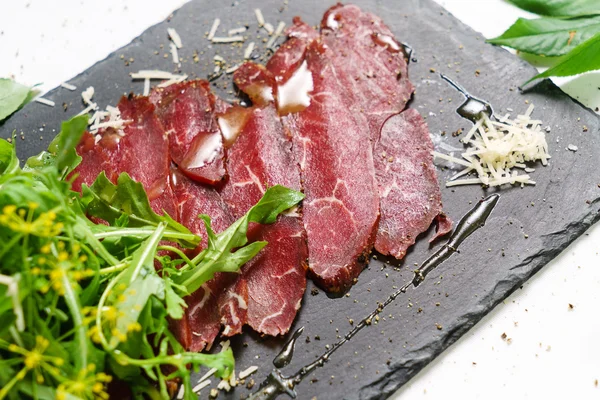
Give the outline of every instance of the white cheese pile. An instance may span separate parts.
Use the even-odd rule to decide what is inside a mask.
[[[466,167],[456,174],[446,183],[447,187],[472,184],[483,184],[487,186],[500,186],[506,184],[535,184],[528,174],[519,174],[518,169],[522,169],[526,172],[534,172],[524,163],[539,161],[546,167],[549,158],[548,147],[544,132],[541,127],[542,121],[534,120],[530,117],[534,107],[532,104],[524,115],[518,115],[515,120],[510,120],[508,114],[497,122],[489,119],[487,115],[483,115],[461,141],[467,145],[467,151],[461,154],[463,159],[433,151],[433,157],[443,159]],[[456,180],[458,178],[472,172],[476,173],[478,177]]]

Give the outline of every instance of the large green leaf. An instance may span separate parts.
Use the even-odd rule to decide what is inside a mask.
[[[551,18],[547,17],[531,20],[520,18],[505,32],[501,36],[488,40],[489,43],[510,47],[525,52],[539,55],[552,56],[557,56],[564,55],[583,42],[593,37],[596,33],[600,32],[600,16],[595,16],[586,18],[566,19]]]
[[[508,1],[525,10],[540,15],[558,17],[573,17],[589,15],[600,15],[600,2],[597,0],[508,0]]]
[[[31,88],[8,79],[2,78],[0,81],[0,122],[16,111],[24,104],[28,97]]]
[[[600,69],[600,32],[592,38],[581,44],[574,49],[560,62],[546,71],[535,76],[523,84],[525,85],[534,80],[553,76],[557,77],[561,77],[577,75],[586,72]]]
[[[186,270],[179,276],[174,278],[175,282],[185,287],[189,293],[195,292],[203,283],[213,278],[216,272],[234,272],[258,253],[267,243],[263,242],[255,242],[247,246],[247,229],[250,222],[265,224],[273,223],[280,213],[298,204],[305,197],[302,193],[277,185],[268,189],[258,203],[254,206],[242,217],[235,222],[227,229],[218,235],[213,234],[210,224],[210,219],[206,216],[202,216],[206,227],[208,239],[207,248],[199,257],[201,261],[196,268]]]

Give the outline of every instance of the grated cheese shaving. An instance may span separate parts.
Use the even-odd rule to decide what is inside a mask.
[[[231,387],[228,381],[226,380],[221,380],[219,384],[217,385],[217,389],[222,390],[226,390],[224,391],[228,392],[231,390]]]
[[[182,48],[182,41],[179,35],[174,28],[167,28],[167,31],[170,38],[175,45],[178,49]]]
[[[265,23],[263,26],[263,27],[267,32],[270,36],[271,35],[274,33],[274,29],[273,25],[269,23]]]
[[[214,37],[210,40],[214,43],[227,43],[242,42],[246,39],[244,37],[240,35],[235,35],[237,36],[225,37]]]
[[[245,32],[247,29],[246,25],[241,27],[236,28],[228,30],[228,35],[231,36],[239,34]]]
[[[91,100],[95,92],[94,87],[91,86],[86,89],[86,90],[82,92],[82,96],[81,94],[83,100],[86,105],[91,105],[92,103],[92,101]]]
[[[284,29],[286,24],[282,21],[280,21],[274,33],[269,40],[266,45],[267,48],[272,49],[276,41],[282,33]]]
[[[177,46],[173,43],[170,43],[170,50],[172,58],[173,63],[178,64],[179,62],[179,58]]]
[[[185,387],[183,384],[181,385],[176,398],[179,400],[183,399],[185,394]]]
[[[216,18],[213,23],[210,30],[207,38],[209,39],[207,40],[212,40],[217,31],[218,28],[220,23],[220,19],[218,18]]]
[[[535,184],[528,174],[535,170],[527,167],[526,163],[540,161],[545,167],[550,157],[545,135],[541,128],[542,122],[538,120],[532,120],[531,115],[534,109],[533,103],[523,115],[518,115],[515,120],[510,120],[508,115],[502,118],[498,122],[490,120],[487,115],[483,115],[461,141],[468,146],[466,151],[461,154],[462,158],[433,151],[433,156],[466,167],[451,177],[450,181],[446,183],[446,187],[475,184],[482,184],[493,187],[508,184]],[[472,172],[477,174],[478,178],[456,179]],[[520,174],[514,169],[523,169],[526,174]]]
[[[249,59],[251,56],[254,49],[255,43],[256,42],[250,42],[246,48],[244,52],[244,59]]]
[[[251,366],[246,369],[240,372],[239,374],[239,378],[240,380],[244,379],[254,373],[258,370],[258,367],[256,366]]]
[[[231,74],[235,72],[236,70],[240,68],[242,64],[237,64],[225,70],[226,75],[227,74]]]
[[[64,83],[61,83],[61,87],[62,87],[71,91],[75,91],[77,88],[77,87],[73,85],[66,82],[62,82]]]
[[[199,383],[200,383],[204,381],[213,375],[217,370],[216,368],[212,368],[204,375],[199,379]]]
[[[224,63],[222,64],[226,63],[226,60],[222,57],[219,55],[215,55],[213,58],[214,61],[217,62]]]
[[[55,102],[44,98],[43,97],[39,97],[35,99],[36,102],[52,107],[54,107],[55,106]]]
[[[147,77],[144,81],[144,87],[143,94],[144,96],[148,96],[149,95],[150,87],[150,79],[148,78]]]
[[[257,9],[254,10],[257,20],[259,27],[262,27],[265,23],[265,21],[261,10],[257,8]]]
[[[197,394],[204,388],[210,385],[211,383],[211,381],[210,380],[206,380],[196,385],[192,390],[193,392]]]

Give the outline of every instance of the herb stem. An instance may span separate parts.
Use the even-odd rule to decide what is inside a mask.
[[[73,324],[75,331],[75,339],[78,344],[78,348],[76,362],[76,366],[79,370],[87,368],[88,358],[88,352],[89,348],[85,324],[84,326],[81,311],[81,306],[78,299],[73,289],[72,283],[68,277],[67,271],[63,269],[62,274],[62,284],[64,291],[64,299],[73,319]]]
[[[21,239],[23,238],[23,234],[18,234],[13,237],[7,244],[2,247],[2,250],[0,250],[0,259],[2,259],[7,252]]]
[[[101,232],[94,234],[95,238],[99,239],[103,239],[111,237],[136,236],[150,236],[155,232],[155,228],[125,228],[121,229],[107,232]],[[165,238],[186,240],[192,242],[198,242],[198,237],[193,234],[188,234],[171,230],[164,230],[164,236]]]
[[[96,317],[96,327],[99,339],[102,345],[106,351],[110,352],[114,350],[110,347],[102,329],[102,310],[107,299],[111,291],[120,279],[122,275],[127,271],[123,269],[118,276],[111,280],[107,286],[102,294],[98,303]]]
[[[179,249],[173,246],[165,245],[160,245],[162,246],[158,246],[158,250],[163,250],[170,251],[178,255],[181,259],[181,260],[185,261],[188,266],[192,268],[194,268],[196,265],[188,258],[186,254]]]
[[[105,275],[110,274],[115,272],[119,272],[125,269],[129,266],[130,259],[128,257],[127,261],[120,263],[110,267],[103,268],[98,270],[99,275]]]

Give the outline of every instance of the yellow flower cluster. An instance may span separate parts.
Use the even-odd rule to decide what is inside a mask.
[[[77,243],[71,246],[71,254],[65,250],[66,244],[62,241],[58,241],[53,252],[53,241],[42,246],[41,251],[43,255],[35,259],[37,266],[31,269],[32,274],[36,276],[46,276],[48,279],[48,283],[40,288],[40,292],[47,293],[51,288],[57,293],[62,296],[65,292],[65,276],[72,285],[94,275],[95,271],[89,268],[81,269],[79,265],[87,260],[87,255],[79,255],[80,247]]]
[[[87,368],[80,370],[74,380],[68,380],[60,384],[57,389],[56,400],[66,400],[69,395],[84,399],[108,399],[109,395],[106,391],[106,385],[112,381],[112,377],[102,372],[95,374],[95,364],[90,364]]]
[[[14,205],[8,205],[4,206],[0,215],[0,224],[7,227],[14,232],[26,235],[32,235],[42,237],[52,237],[56,236],[63,230],[64,226],[62,222],[56,222],[57,216],[55,212],[51,211],[40,213],[36,219],[33,219],[35,210],[39,207],[38,204],[32,202],[28,204],[28,210],[22,208],[18,208]]]
[[[44,377],[42,373],[42,369],[55,373],[59,373],[58,367],[62,366],[65,362],[61,358],[50,356],[44,354],[49,345],[49,341],[45,338],[37,335],[34,348],[30,350],[20,347],[15,344],[11,344],[7,347],[9,351],[23,356],[23,362],[25,367],[17,373],[17,379],[20,380],[25,379],[26,374],[33,369],[36,382],[40,384],[44,383]]]

